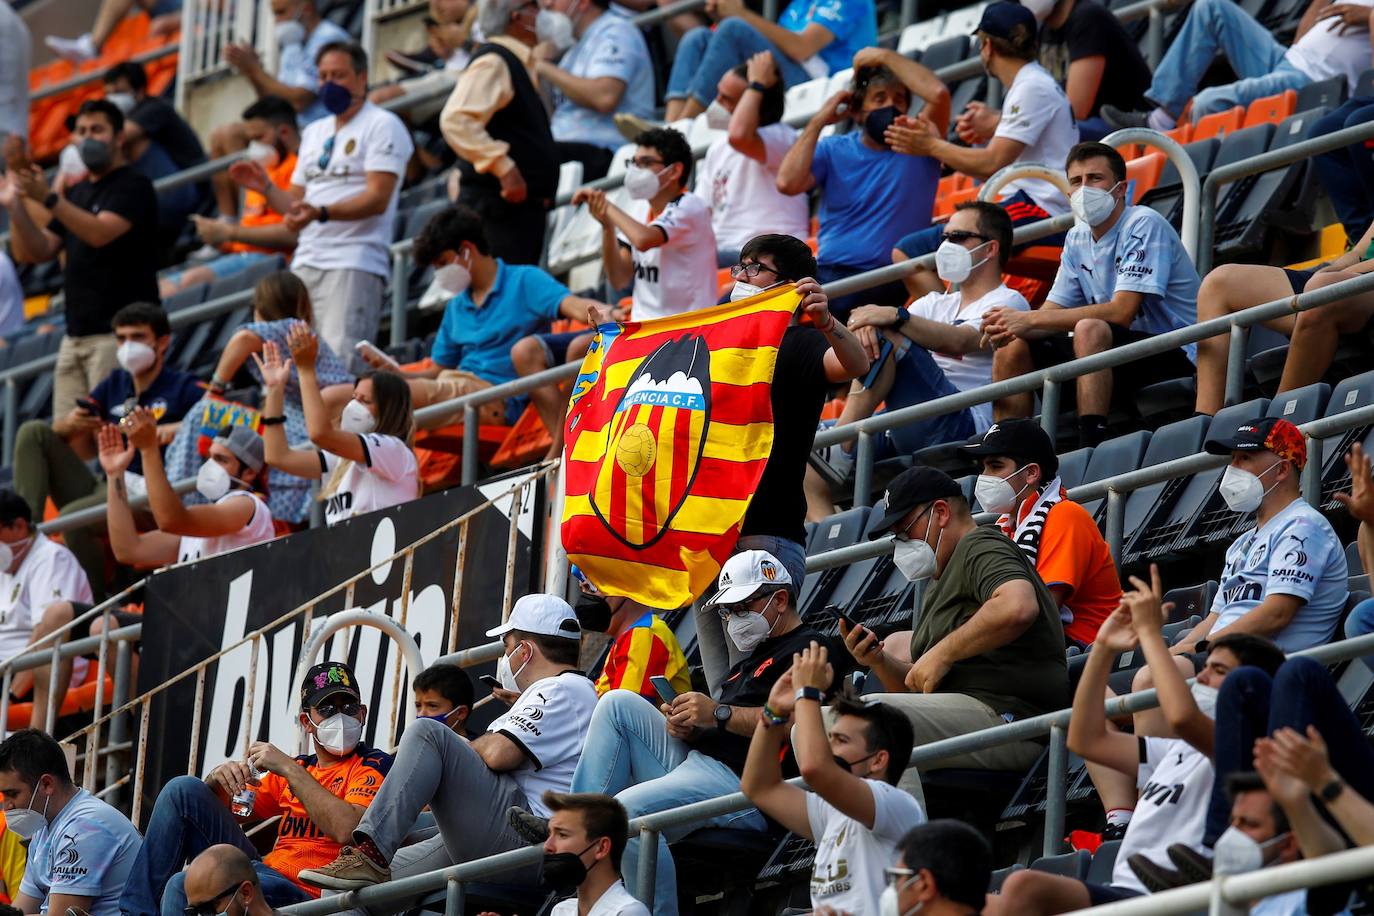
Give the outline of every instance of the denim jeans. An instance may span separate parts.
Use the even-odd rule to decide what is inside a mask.
[[[630,818],[740,791],[740,779],[727,765],[691,749],[690,745],[667,734],[665,718],[655,706],[633,691],[618,689],[604,695],[595,708],[570,791],[612,794],[624,805]],[[753,808],[670,830],[659,834],[653,911],[656,916],[674,916],[678,913],[676,873],[668,844],[705,825],[765,831],[766,823],[757,810]],[[631,885],[637,876],[640,839],[637,834],[628,841],[620,871]]]
[[[1189,100],[1193,99],[1192,116],[1193,120],[1290,89],[1299,89],[1311,81],[1310,77],[1284,59],[1287,48],[1278,42],[1269,31],[1231,0],[1195,0],[1188,12],[1182,28],[1157,68],[1147,98],[1177,117]],[[1197,91],[1197,87],[1218,51],[1222,51],[1239,79],[1233,83]]]
[[[1252,771],[1254,742],[1287,725],[1304,735],[1308,724],[1316,727],[1327,744],[1331,765],[1353,789],[1366,798],[1374,798],[1374,754],[1359,724],[1324,666],[1312,659],[1298,656],[1284,662],[1273,677],[1256,667],[1238,667],[1227,675],[1218,693],[1214,750],[1215,777],[1203,843],[1210,847],[1230,823],[1231,805],[1226,793],[1226,779],[1230,773]]]
[[[958,389],[948,380],[943,371],[926,349],[913,343],[897,361],[893,386],[886,399],[886,411],[896,410],[957,393]],[[972,412],[966,408],[956,412],[930,418],[889,431],[887,436],[897,454],[908,454],[931,445],[967,440],[976,433]]]
[[[1312,161],[1321,184],[1326,191],[1350,240],[1355,243],[1374,220],[1374,152],[1364,141],[1314,156]],[[1316,121],[1312,133],[1313,138],[1330,134],[1347,127],[1354,127],[1374,120],[1374,97],[1356,97],[1349,100]]]
[[[187,903],[183,887],[185,863],[211,846],[227,843],[236,846],[253,859],[264,897],[270,906],[277,908],[310,899],[308,894],[285,876],[262,863],[256,850],[215,792],[201,780],[190,776],[180,776],[170,781],[159,794],[147,826],[143,843],[130,871],[120,903],[121,912],[130,916],[182,916]]]
[[[1374,633],[1374,597],[1361,602],[1353,608],[1345,623],[1345,634],[1347,638],[1354,638]],[[1374,671],[1374,653],[1361,658],[1365,665]]]
[[[704,26],[698,27],[685,34],[679,42],[664,96],[669,100],[691,97],[704,107],[717,97],[717,83],[727,71],[746,62],[753,54],[766,50],[772,52],[785,86],[789,87],[811,79],[806,70],[781,51],[752,26],[738,18],[729,18],[719,23],[714,30]]]

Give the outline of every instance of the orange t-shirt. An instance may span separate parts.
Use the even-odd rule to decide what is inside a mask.
[[[244,193],[243,207],[239,223],[243,227],[279,224],[284,217],[274,211],[269,207],[265,196],[258,192],[249,190]],[[296,154],[289,154],[273,169],[268,170],[268,177],[274,185],[284,190],[289,190],[297,159]],[[269,249],[243,242],[230,242],[225,246],[227,251],[232,253],[249,252],[276,253],[275,249]]]
[[[1054,504],[1046,517],[1037,560],[1037,569],[1046,587],[1067,586],[1068,594],[1063,603],[1072,613],[1074,619],[1063,628],[1067,636],[1084,644],[1093,642],[1101,624],[1117,607],[1122,596],[1120,581],[1107,544],[1089,513],[1078,503],[1066,499]]]
[[[276,842],[271,852],[264,857],[264,863],[294,882],[313,897],[319,897],[320,890],[297,881],[299,871],[324,865],[336,859],[343,847],[318,828],[283,777],[269,773],[264,775],[258,788],[253,811],[253,819],[263,819],[281,814]],[[295,758],[318,782],[336,796],[352,804],[367,808],[373,801],[394,759],[390,754],[360,744],[354,754],[328,767],[319,767],[316,755],[300,755]]]

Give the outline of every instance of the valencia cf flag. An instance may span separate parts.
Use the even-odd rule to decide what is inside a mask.
[[[568,413],[564,457],[565,491],[562,538],[569,557],[605,594],[626,596],[653,608],[670,609],[685,605],[708,590],[737,539],[740,526],[774,441],[770,394],[778,346],[800,300],[790,283],[740,301],[650,321],[602,325],[574,384]]]

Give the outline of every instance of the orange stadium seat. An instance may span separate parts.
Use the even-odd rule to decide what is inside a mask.
[[[1245,119],[1245,109],[1237,106],[1229,110],[1205,116],[1197,121],[1193,128],[1190,143],[1214,137],[1220,139],[1230,133],[1242,129]]]
[[[1295,90],[1289,89],[1280,94],[1257,99],[1247,107],[1243,126],[1247,128],[1265,123],[1278,123],[1295,112],[1297,103],[1297,94]]]
[[[1157,184],[1162,173],[1167,157],[1161,152],[1155,152],[1138,158],[1134,158],[1127,161],[1127,181],[1135,183],[1133,201],[1137,202]]]
[[[1169,131],[1165,132],[1165,136],[1167,136],[1181,144],[1185,144],[1195,139],[1192,122],[1185,121]]]

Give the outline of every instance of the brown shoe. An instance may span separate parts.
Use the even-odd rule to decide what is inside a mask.
[[[389,881],[392,875],[389,867],[380,866],[352,846],[344,846],[335,860],[318,868],[302,870],[298,875],[302,882],[321,888],[344,891],[357,889]]]

